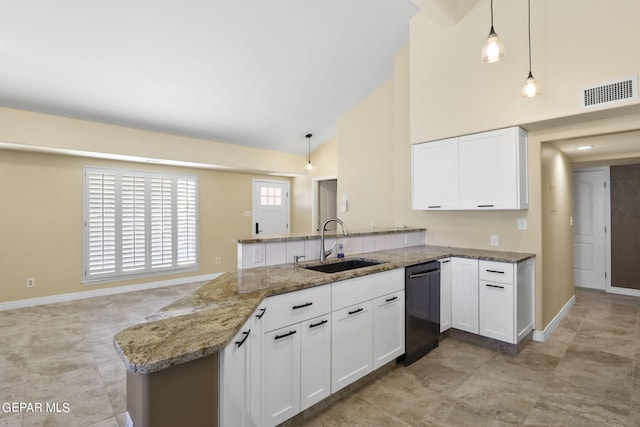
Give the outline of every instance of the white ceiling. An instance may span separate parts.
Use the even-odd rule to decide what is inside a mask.
[[[417,10],[410,0],[247,0],[243,1],[225,0],[0,0],[0,105],[42,112],[302,154],[308,149],[305,134],[313,132],[312,146],[316,147],[335,134],[337,119],[392,76],[393,55],[409,41],[409,19]]]

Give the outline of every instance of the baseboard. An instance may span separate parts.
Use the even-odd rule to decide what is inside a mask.
[[[550,323],[545,327],[543,331],[534,330],[533,335],[533,340],[537,342],[543,342],[547,341],[551,334],[557,327],[561,321],[568,313],[574,304],[576,300],[575,294],[570,299],[556,315]]]
[[[179,285],[213,280],[224,273],[214,273],[205,275],[193,276],[139,284],[85,291],[42,297],[0,303],[0,311],[16,309],[48,304],[71,301],[81,299],[112,295],[122,293]]]

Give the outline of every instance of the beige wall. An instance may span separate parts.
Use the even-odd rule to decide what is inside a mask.
[[[573,261],[573,229],[570,225],[570,218],[573,214],[572,171],[572,166],[568,157],[550,144],[544,143],[541,147],[542,208],[544,268],[542,278],[543,286],[542,290],[543,324],[548,325],[574,294]]]
[[[394,212],[394,81],[390,80],[367,97],[364,101],[340,118],[337,131],[338,145],[338,198],[341,199],[344,194],[348,195],[348,211],[338,213],[349,229],[370,229],[374,223],[378,227],[390,227],[395,225]]]
[[[0,302],[39,297],[188,276],[222,272],[233,269],[237,264],[235,239],[251,234],[251,217],[244,217],[244,211],[251,210],[252,178],[267,178],[261,175],[171,167],[77,157],[4,150],[0,150],[0,199],[2,203],[0,214]],[[133,280],[87,285],[82,285],[83,272],[83,174],[85,166],[118,167],[128,169],[177,172],[199,175],[200,191],[200,270],[182,275],[165,275]],[[36,278],[36,286],[28,289],[25,282],[28,277]],[[215,264],[216,257],[221,257],[221,264]]]
[[[305,174],[295,177],[292,181],[292,208],[291,212],[292,232],[301,233],[307,233],[313,231],[312,222],[312,209],[315,207],[313,199],[314,195],[313,188],[315,178],[337,177],[337,137],[332,137],[311,153],[311,159],[313,167],[311,171]]]
[[[529,100],[521,97],[520,90],[528,73],[527,40],[527,1],[505,1],[494,4],[496,30],[505,43],[507,53],[504,59],[494,64],[481,64],[480,49],[489,29],[489,0],[476,1],[453,26],[444,26],[426,13],[418,13],[412,18],[410,27],[411,71],[411,139],[415,143],[464,134],[579,114],[584,112],[579,106],[581,88],[639,74],[640,55],[634,55],[640,34],[637,18],[640,14],[640,2],[627,0],[600,1],[596,0],[539,0],[532,2],[532,50],[533,72],[540,85],[540,96]]]
[[[306,156],[261,149],[195,138],[186,137],[56,116],[0,107],[0,148],[64,150],[64,152],[79,152],[88,156],[107,154],[123,156],[133,156],[145,159],[180,161],[219,166],[226,170],[248,171],[263,173],[275,172],[293,174],[306,174]]]

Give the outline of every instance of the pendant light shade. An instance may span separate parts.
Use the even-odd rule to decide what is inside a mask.
[[[528,38],[529,60],[529,73],[527,78],[522,88],[522,96],[529,98],[534,97],[538,94],[538,89],[536,80],[533,76],[531,69],[532,69],[531,62],[531,0],[528,0]]]
[[[310,142],[312,135],[311,133],[310,133],[305,136],[308,140],[308,163],[306,167],[308,171],[311,171],[312,169],[312,164],[310,158]]]
[[[493,22],[493,0],[491,0],[491,26],[489,34],[482,48],[481,57],[481,61],[484,63],[492,63],[498,61],[505,56],[505,49],[504,45],[494,29]]]
[[[537,88],[537,84],[536,80],[530,72],[528,77],[525,82],[522,88],[522,96],[530,98],[536,96],[537,94],[538,89]]]

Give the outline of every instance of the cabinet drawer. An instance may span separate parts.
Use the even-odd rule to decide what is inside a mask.
[[[398,291],[404,290],[404,269],[396,269],[384,272],[342,281],[332,284],[332,310],[336,311],[348,306],[371,300],[384,295]]]
[[[320,286],[270,297],[265,300],[266,311],[264,316],[265,322],[265,332],[271,331],[282,327],[307,320],[331,312],[331,285]]]
[[[514,264],[510,263],[487,261],[479,260],[479,279],[482,280],[507,284],[514,284]]]

